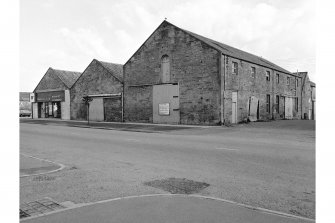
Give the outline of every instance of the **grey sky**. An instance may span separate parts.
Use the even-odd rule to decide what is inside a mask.
[[[122,1],[104,0],[20,0],[20,91],[32,91],[49,67],[60,69],[83,72],[93,58],[108,62],[125,63],[129,58],[166,17],[168,21],[180,27],[246,51],[263,57],[290,71],[308,71],[311,79],[315,81],[315,2],[310,0],[292,0],[288,1],[272,0],[184,0],[158,0],[138,1],[128,0]]]

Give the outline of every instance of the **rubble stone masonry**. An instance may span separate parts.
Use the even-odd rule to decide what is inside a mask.
[[[93,60],[83,73],[79,78],[76,83],[72,86],[70,95],[71,97],[71,119],[78,120],[87,120],[87,108],[83,102],[82,99],[83,96],[95,94],[114,94],[122,92],[122,83],[118,80],[105,68],[97,60]],[[119,109],[121,111],[121,104]]]
[[[170,83],[179,83],[180,119],[180,124],[192,124],[215,125],[220,121],[220,87],[219,64],[219,52],[177,28],[163,23],[149,38],[129,60],[124,66],[125,94],[125,121],[138,122],[152,122],[152,85],[156,84],[160,84],[161,61],[162,55],[168,55],[170,59],[170,68],[171,76]]]

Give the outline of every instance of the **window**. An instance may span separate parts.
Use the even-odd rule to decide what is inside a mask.
[[[238,72],[238,63],[236,62],[232,62],[232,66],[233,64],[232,69],[233,74],[236,74],[237,76]]]
[[[270,81],[270,71],[266,71],[266,80],[269,81]]]
[[[256,68],[255,67],[251,67],[251,74],[252,78],[255,78],[256,74]]]
[[[270,95],[266,95],[266,112],[270,113]]]
[[[287,85],[290,85],[290,77],[287,77]]]
[[[296,88],[298,88],[298,81],[297,77],[295,81],[296,83]]]
[[[161,59],[161,81],[162,83],[166,83],[170,82],[170,63],[169,56],[167,55],[163,55]]]
[[[276,80],[279,85],[280,80],[279,82],[280,78],[279,80],[279,75],[280,74],[276,73]]]
[[[276,112],[279,113],[279,95],[276,95]]]

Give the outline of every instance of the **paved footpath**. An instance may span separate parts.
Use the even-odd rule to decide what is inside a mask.
[[[72,127],[91,128],[105,129],[116,130],[126,131],[145,132],[162,132],[179,130],[194,129],[199,129],[208,128],[208,126],[182,125],[157,124],[147,123],[133,123],[111,122],[98,122],[90,121],[88,126],[87,121],[69,120],[63,120],[50,118],[48,119],[38,119],[24,118],[20,118],[20,123],[40,124],[45,125],[59,125]]]
[[[159,195],[155,196],[148,196],[132,197],[94,203],[79,207],[71,208],[61,211],[38,217],[20,220],[26,223],[93,223],[91,222],[108,223],[114,222],[119,223],[164,223],[181,222],[204,223],[208,222],[213,223],[301,223],[314,222],[314,220],[310,220],[297,217],[291,217],[248,208],[235,204],[227,202],[199,197],[180,195]]]

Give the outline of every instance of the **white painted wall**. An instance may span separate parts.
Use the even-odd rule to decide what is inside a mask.
[[[36,119],[38,118],[38,103],[33,103],[33,118]]]
[[[69,90],[65,90],[65,101],[61,102],[61,118],[64,120],[70,120],[70,92]]]

